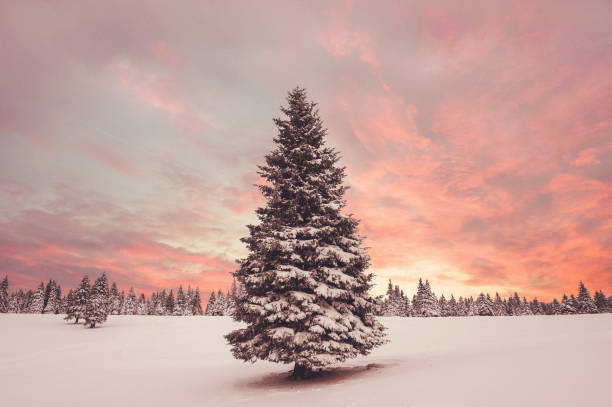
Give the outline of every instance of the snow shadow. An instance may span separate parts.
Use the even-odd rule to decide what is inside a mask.
[[[250,388],[254,390],[271,389],[291,389],[295,388],[304,389],[311,387],[318,387],[338,384],[345,381],[357,380],[366,375],[373,375],[382,373],[383,369],[390,368],[398,363],[391,362],[389,363],[370,363],[366,365],[358,366],[330,368],[315,373],[307,379],[301,380],[292,380],[290,377],[291,371],[269,374],[265,376],[247,380],[235,384],[241,388]]]

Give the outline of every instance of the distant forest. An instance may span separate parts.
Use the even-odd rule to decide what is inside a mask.
[[[381,316],[422,317],[484,316],[560,315],[565,314],[588,314],[612,312],[612,297],[606,297],[602,290],[596,291],[592,297],[583,282],[579,283],[577,296],[563,294],[561,301],[555,298],[550,302],[544,302],[534,298],[530,301],[516,293],[511,297],[502,298],[497,292],[493,298],[488,294],[481,293],[476,299],[472,297],[457,297],[452,294],[448,300],[443,294],[438,298],[434,293],[429,282],[419,279],[416,294],[410,299],[399,286],[389,281],[386,295],[377,297],[376,315]],[[175,290],[160,290],[147,297],[142,293],[137,295],[132,287],[128,292],[118,290],[116,283],[111,283],[104,305],[110,315],[161,315],[184,316],[197,315],[228,316],[233,314],[235,299],[243,292],[234,279],[230,290],[224,293],[221,289],[212,292],[203,311],[200,289],[189,286],[185,290],[182,285]],[[70,289],[64,297],[60,285],[51,278],[46,284],[41,282],[36,289],[9,291],[9,282],[7,274],[0,284],[0,313],[37,313],[66,314],[75,290]]]
[[[114,281],[106,291],[104,305],[108,314],[115,315],[168,315],[179,316],[202,315],[231,315],[234,299],[238,292],[237,284],[234,280],[232,289],[224,294],[221,290],[211,293],[204,313],[199,287],[194,289],[189,285],[185,290],[182,285],[175,290],[161,290],[153,293],[148,297],[142,293],[137,295],[132,287],[128,292],[119,291]],[[0,284],[0,313],[31,313],[64,314],[68,313],[74,296],[78,289],[71,289],[63,296],[62,287],[52,278],[47,283],[41,282],[36,289],[9,291],[9,280],[7,274]]]
[[[443,294],[438,298],[434,293],[428,281],[424,282],[419,278],[416,294],[411,299],[396,285],[389,281],[386,295],[379,297],[378,315],[385,316],[420,317],[484,316],[556,315],[565,314],[588,314],[612,312],[612,297],[607,298],[601,289],[592,297],[583,282],[579,283],[577,296],[563,294],[562,300],[555,299],[547,303],[534,298],[529,302],[525,296],[521,297],[515,292],[510,298],[503,298],[496,292],[494,299],[488,294],[481,293],[475,300],[473,297],[457,298],[452,293],[448,300]]]

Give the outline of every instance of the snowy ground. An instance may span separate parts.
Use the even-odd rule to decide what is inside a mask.
[[[612,367],[612,314],[567,316],[442,318],[380,318],[387,327],[392,342],[367,357],[350,361],[341,368],[311,381],[298,383],[284,380],[290,366],[267,363],[247,364],[233,360],[221,335],[237,326],[226,317],[174,317],[110,316],[107,324],[93,330],[65,323],[60,316],[0,314],[0,394],[2,406],[148,406],[299,406],[303,405],[366,406],[543,406],[612,405],[610,374]]]

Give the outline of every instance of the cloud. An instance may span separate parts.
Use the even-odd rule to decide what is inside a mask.
[[[207,290],[230,284],[233,261],[246,253],[239,239],[247,233],[245,225],[257,221],[252,210],[264,203],[253,185],[259,182],[255,170],[271,147],[275,130],[272,120],[286,91],[296,85],[307,86],[329,131],[328,143],[340,150],[348,175],[348,211],[359,217],[381,293],[389,276],[408,285],[419,276],[430,279],[437,292],[474,295],[481,291],[516,291],[546,299],[575,289],[576,280],[584,279],[590,287],[611,291],[612,166],[611,112],[612,100],[610,2],[594,0],[588,7],[549,1],[500,4],[476,2],[390,2],[376,9],[361,1],[305,5],[275,1],[264,11],[255,3],[233,8],[189,2],[179,5],[138,2],[128,4],[108,2],[83,7],[17,2],[0,5],[0,36],[12,39],[2,46],[0,113],[0,195],[2,271],[16,274],[15,282],[28,287],[47,274],[72,283],[83,273],[107,269],[119,282],[148,289],[189,280]]]

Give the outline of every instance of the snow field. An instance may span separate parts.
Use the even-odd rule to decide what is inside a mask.
[[[349,361],[336,370],[306,382],[293,382],[284,380],[291,366],[260,362],[252,364],[234,360],[222,335],[239,326],[228,317],[110,316],[101,328],[89,329],[63,321],[58,315],[0,314],[0,391],[3,406],[280,406],[325,405],[342,406],[543,406],[612,405],[612,393],[609,388],[612,359],[612,314],[553,316],[441,318],[379,318],[387,328],[391,343],[375,349],[371,355]]]

